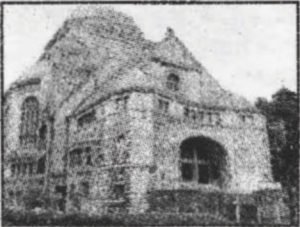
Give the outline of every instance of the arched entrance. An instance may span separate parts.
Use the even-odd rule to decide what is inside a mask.
[[[180,148],[181,175],[183,181],[197,182],[200,184],[223,184],[226,173],[226,159],[227,153],[221,144],[214,140],[203,136],[198,137],[192,137],[185,140],[181,143]]]

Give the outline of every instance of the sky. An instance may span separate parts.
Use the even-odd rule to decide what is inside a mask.
[[[281,5],[277,4],[241,5],[202,5],[112,5],[115,10],[123,12],[132,17],[144,33],[145,38],[154,41],[161,41],[164,37],[167,27],[172,27],[177,37],[181,40],[197,59],[220,84],[223,88],[243,96],[253,103],[257,97],[270,98],[276,91],[284,86],[292,91],[296,91],[296,78],[297,74],[296,63],[296,6],[287,4]],[[66,19],[78,7],[74,5],[4,5],[4,86],[5,90],[32,65],[36,62],[43,52],[43,48]]]

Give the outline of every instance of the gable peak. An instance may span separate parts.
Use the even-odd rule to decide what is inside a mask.
[[[173,29],[169,27],[167,27],[167,30],[165,34],[165,39],[171,38],[175,37],[175,33]]]

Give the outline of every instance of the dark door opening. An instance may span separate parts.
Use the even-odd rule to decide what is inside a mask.
[[[56,194],[59,196],[57,203],[58,201],[58,208],[59,210],[64,212],[65,211],[66,203],[67,187],[65,186],[56,186],[55,189]]]

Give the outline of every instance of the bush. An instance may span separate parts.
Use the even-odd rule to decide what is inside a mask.
[[[97,216],[89,216],[85,214],[71,214],[63,215],[48,211],[41,214],[37,214],[32,211],[14,211],[5,209],[7,210],[3,210],[3,226],[143,226],[148,225],[146,226],[186,225],[213,225],[211,224],[220,225],[231,225],[233,223],[220,216],[209,214],[198,214],[192,213],[188,214],[168,213],[170,214],[157,212],[153,213],[133,214],[118,213],[106,215],[101,217]]]
[[[44,213],[40,214],[36,214],[35,212],[31,211],[16,211],[5,209],[3,212],[3,226],[62,226],[97,226],[120,225],[124,225],[120,221],[118,222],[108,218],[109,217],[99,217],[97,216],[93,217],[83,214],[74,214],[64,215],[58,214],[54,212],[48,211]]]

